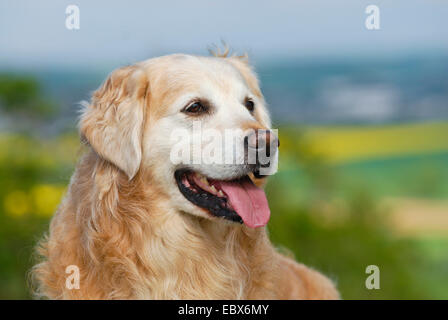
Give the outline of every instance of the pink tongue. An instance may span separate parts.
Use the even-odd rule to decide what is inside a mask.
[[[251,180],[247,178],[247,179],[236,181],[217,181],[217,186],[225,192],[233,208],[243,220],[248,227],[254,228],[266,225],[270,217],[270,211],[266,196],[263,190],[254,185]]]

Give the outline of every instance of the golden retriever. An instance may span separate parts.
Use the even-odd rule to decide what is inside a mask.
[[[323,275],[278,253],[268,239],[266,227],[270,212],[262,189],[263,179],[258,164],[194,164],[187,166],[171,161],[170,154],[174,146],[170,134],[175,129],[191,130],[193,121],[199,122],[203,129],[262,129],[267,134],[242,139],[256,149],[261,138],[267,143],[277,138],[270,130],[270,120],[257,79],[246,58],[220,53],[209,57],[175,54],[151,59],[115,70],[97,91],[83,111],[79,125],[81,138],[88,150],[80,160],[72,177],[67,193],[52,220],[48,236],[41,240],[37,250],[43,260],[32,269],[37,296],[55,299],[338,299],[339,295],[333,283]],[[80,272],[79,289],[67,286],[67,266],[76,266]]]

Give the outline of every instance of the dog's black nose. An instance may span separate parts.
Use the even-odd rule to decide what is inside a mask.
[[[255,149],[260,152],[261,151],[266,151],[266,156],[270,156],[271,152],[275,153],[280,144],[279,140],[271,130],[260,129],[252,132],[247,136],[245,138],[245,145],[249,148]]]
[[[279,140],[274,133],[270,130],[262,129],[258,129],[245,136],[244,143],[246,154],[250,160],[252,154],[256,155],[255,162],[250,164],[256,164],[262,166],[269,166],[269,158],[276,153],[279,146]]]

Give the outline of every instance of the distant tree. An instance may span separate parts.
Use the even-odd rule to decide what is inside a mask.
[[[30,76],[13,75],[5,73],[6,74],[0,74],[0,108],[5,112],[19,116],[22,116],[38,118],[47,118],[53,116],[57,110],[55,105],[52,101],[45,97],[38,80]]]

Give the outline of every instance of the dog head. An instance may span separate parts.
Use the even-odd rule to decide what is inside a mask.
[[[264,191],[255,185],[276,166],[278,139],[270,128],[270,118],[256,77],[245,58],[233,57],[202,57],[186,55],[172,55],[152,59],[114,71],[99,89],[94,93],[91,104],[85,109],[80,122],[81,133],[98,155],[115,165],[131,180],[142,170],[151,171],[151,183],[156,184],[169,197],[171,206],[181,214],[185,213],[212,219],[223,218],[231,221],[244,223],[250,227],[264,226],[267,222],[270,214]]]

